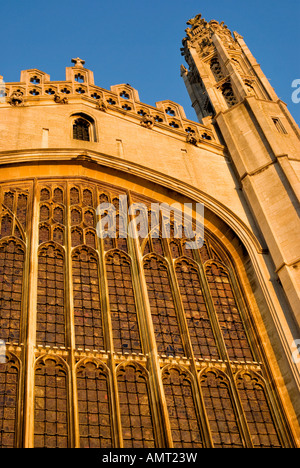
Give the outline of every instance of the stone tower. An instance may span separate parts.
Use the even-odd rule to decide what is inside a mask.
[[[241,38],[216,21],[207,23],[199,16],[189,22],[183,50],[190,70],[182,66],[182,74],[201,123],[188,120],[181,105],[166,99],[151,106],[140,101],[138,90],[124,83],[105,89],[95,84],[94,75],[80,58],[74,58],[63,80],[52,81],[49,74],[37,69],[22,70],[20,81],[3,84],[0,91],[0,447],[157,448],[300,447],[299,302],[299,179],[298,130],[284,104],[277,97]],[[176,203],[176,207],[192,206],[195,219],[195,202],[204,205],[204,244],[189,250],[187,236],[176,237],[175,215],[166,219],[163,209],[155,213],[155,226],[142,237],[137,235],[141,206],[146,219],[152,219],[152,206],[169,207]],[[99,204],[104,203],[115,213],[115,236],[99,237]]]
[[[300,247],[300,223],[299,218],[300,180],[299,128],[290,114],[285,103],[280,100],[241,36],[236,32],[232,35],[225,24],[213,20],[208,23],[199,15],[187,23],[190,27],[186,31],[182,52],[189,66],[189,70],[182,66],[182,74],[194,108],[200,121],[206,122],[211,121],[227,147],[240,188],[261,232],[274,264],[274,272],[283,288],[298,325],[300,324],[300,265],[299,261]]]

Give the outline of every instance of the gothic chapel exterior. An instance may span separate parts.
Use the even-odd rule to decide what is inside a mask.
[[[107,90],[95,85],[93,74],[78,57],[66,71],[66,81],[51,81],[48,74],[36,69],[22,71],[20,82],[6,83],[0,108],[0,358],[0,446],[12,448],[50,447],[131,448],[287,448],[300,447],[299,355],[296,348],[300,338],[300,237],[299,212],[300,180],[299,129],[283,102],[278,98],[241,36],[215,20],[207,22],[199,15],[189,21],[181,52],[187,64],[180,69],[200,124],[187,119],[181,105],[165,100],[153,107],[140,102],[138,91],[124,83]],[[137,226],[134,214],[120,209],[120,195],[126,196],[127,204],[144,203],[151,218],[151,203],[205,205],[205,242],[197,249],[187,249],[188,238],[175,236],[173,216],[168,222],[160,212],[154,230],[146,237],[120,235],[124,225]],[[118,230],[115,237],[97,235],[97,207],[102,202],[114,205]],[[171,236],[162,235],[167,223]]]

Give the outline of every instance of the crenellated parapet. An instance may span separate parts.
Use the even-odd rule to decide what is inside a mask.
[[[74,66],[66,68],[66,81],[51,81],[50,75],[36,69],[22,70],[20,82],[5,83],[3,99],[0,103],[0,107],[23,107],[76,104],[82,103],[103,112],[120,114],[126,118],[135,120],[147,129],[160,128],[185,137],[187,142],[191,140],[190,135],[192,134],[194,142],[206,142],[218,143],[214,133],[211,128],[192,121],[187,118],[182,106],[170,100],[159,101],[153,106],[140,102],[139,92],[129,84],[122,84],[114,85],[108,90],[95,85],[93,72],[83,67],[85,62],[78,58],[72,60]]]

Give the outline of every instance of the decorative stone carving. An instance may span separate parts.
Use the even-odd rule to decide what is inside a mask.
[[[68,99],[67,97],[63,97],[60,95],[59,94],[55,94],[54,97],[54,101],[57,103],[64,104],[68,104]]]
[[[86,62],[78,57],[73,59],[72,58],[71,62],[74,63],[74,67],[81,68],[83,68],[85,63]]]
[[[100,97],[97,101],[97,109],[99,109],[101,111],[106,112],[107,108],[107,105],[103,98]]]
[[[187,143],[189,143],[195,146],[199,145],[198,144],[198,140],[194,135],[190,134],[188,134],[186,138]]]
[[[152,115],[148,114],[147,114],[143,116],[141,120],[141,125],[146,128],[152,129],[154,127],[155,121],[154,117]]]
[[[18,107],[23,106],[24,104],[24,97],[22,92],[20,91],[14,91],[8,99],[7,102],[13,106]]]
[[[187,68],[183,65],[182,64],[180,68],[181,74],[181,76],[187,75],[188,73],[188,72]]]
[[[208,24],[201,16],[202,15],[197,15],[196,17],[188,21],[187,24],[191,26],[185,30],[187,37],[183,41],[183,45],[188,46],[196,47],[199,53],[204,57],[215,51],[215,47],[212,41],[212,37],[215,33],[221,38],[225,46],[229,49],[236,49],[237,45],[230,31],[226,25],[222,22],[220,23],[215,20],[211,20]]]

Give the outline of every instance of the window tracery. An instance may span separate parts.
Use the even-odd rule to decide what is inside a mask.
[[[276,399],[270,400],[269,388],[259,376],[251,372],[239,372],[235,380],[218,370],[224,366],[236,370],[232,361],[239,361],[238,368],[253,368],[257,350],[255,334],[241,298],[231,261],[216,239],[207,235],[203,247],[196,251],[186,248],[187,238],[176,239],[172,218],[170,225],[171,239],[162,238],[159,223],[154,230],[157,236],[139,240],[144,261],[135,253],[139,246],[120,237],[128,221],[121,217],[117,194],[122,192],[104,185],[77,179],[67,184],[63,181],[41,181],[37,194],[36,205],[40,215],[33,227],[39,236],[37,271],[36,354],[44,357],[38,361],[35,385],[35,446],[64,447],[73,441],[68,439],[68,415],[76,407],[67,397],[69,375],[65,364],[57,357],[45,358],[45,346],[50,347],[52,352],[80,362],[72,378],[77,383],[79,426],[73,427],[82,447],[111,447],[123,437],[124,447],[155,447],[167,436],[157,436],[161,427],[158,418],[171,427],[174,446],[179,448],[209,446],[212,439],[215,447],[241,447],[252,439],[254,447],[280,447],[284,445]],[[2,207],[0,214],[0,333],[0,338],[10,342],[10,350],[26,336],[20,336],[20,323],[25,324],[26,317],[21,315],[23,296],[23,274],[28,271],[25,246],[27,221],[31,216],[29,201],[32,197],[30,191],[12,187],[0,188]],[[16,359],[9,371],[0,364],[0,381],[12,395],[11,406],[4,404],[0,389],[0,446],[14,446],[19,443],[18,429],[23,423],[18,397],[18,368]],[[150,330],[145,327],[146,318],[153,322],[153,329],[158,351],[157,367],[180,361],[181,367],[168,365],[161,374],[168,410],[163,416],[157,408],[153,414],[151,404],[157,396],[147,349]],[[111,200],[117,211],[117,236],[99,241],[95,229],[97,203]],[[140,275],[144,275],[149,298],[150,311],[142,305],[139,296]],[[115,369],[108,356],[114,344],[117,363],[125,361],[133,364]],[[120,408],[110,383],[110,372],[119,388]],[[66,278],[70,275],[73,298],[68,298]],[[117,433],[120,415],[122,424],[122,434]],[[222,340],[226,346],[229,358],[227,363]],[[75,350],[68,347],[75,337]],[[206,412],[207,420],[202,421],[201,411]],[[105,299],[102,295],[108,285],[108,293]],[[149,373],[139,364],[145,362]],[[71,235],[73,249],[67,242]],[[197,371],[204,368],[197,381]],[[256,367],[264,368],[264,364],[255,363]],[[209,436],[202,428],[204,423]],[[189,355],[192,346],[193,356]]]

